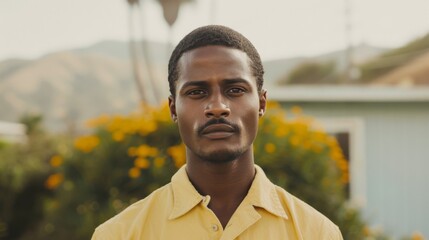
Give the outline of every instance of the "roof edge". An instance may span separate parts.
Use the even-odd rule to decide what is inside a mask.
[[[293,86],[267,86],[268,95],[268,99],[283,102],[429,102],[429,87],[415,87],[411,88],[399,87],[361,86],[308,86],[297,85]]]

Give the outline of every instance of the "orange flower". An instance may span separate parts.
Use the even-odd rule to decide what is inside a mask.
[[[135,167],[134,167],[128,170],[130,171],[128,173],[129,177],[134,179],[139,177],[141,174],[141,172],[139,168]]]
[[[275,135],[278,137],[283,137],[288,135],[289,131],[290,130],[286,127],[281,126],[283,127],[278,127],[275,132]]]
[[[150,167],[150,163],[146,158],[138,157],[140,158],[135,159],[134,163],[135,167],[142,169],[146,169]]]
[[[298,147],[300,143],[300,138],[298,136],[294,135],[295,136],[290,137],[289,142],[290,140],[290,144],[294,147]]]
[[[62,157],[58,155],[55,155],[51,157],[50,161],[50,165],[53,167],[58,167],[63,163],[63,159]]]
[[[84,136],[77,138],[74,142],[74,144],[75,148],[83,152],[88,153],[90,152],[99,144],[100,140],[97,136]]]
[[[156,157],[154,161],[154,165],[156,168],[160,168],[164,166],[165,162],[165,158],[158,157],[157,158]]]
[[[59,173],[57,173],[49,176],[47,180],[45,182],[45,187],[49,189],[54,189],[58,187],[62,182],[64,178],[63,174]]]
[[[267,153],[271,153],[270,154],[275,152],[276,150],[276,146],[272,143],[267,143],[264,148]]]
[[[151,147],[148,145],[143,144],[138,147],[137,147],[136,151],[136,155],[140,156],[141,157],[145,157],[150,156],[155,157],[158,153],[158,149],[154,147]]]
[[[119,142],[123,141],[124,137],[125,139],[125,134],[123,132],[119,131],[115,131],[114,133],[113,131],[112,138],[113,140],[117,142]]]

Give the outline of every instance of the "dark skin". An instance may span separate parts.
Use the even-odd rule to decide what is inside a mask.
[[[178,125],[181,136],[186,146],[187,164],[186,170],[190,180],[200,194],[205,195],[210,195],[211,200],[208,206],[216,215],[224,228],[239,205],[247,194],[255,175],[253,151],[253,142],[256,136],[259,118],[264,114],[266,103],[266,90],[258,91],[255,77],[252,73],[248,56],[240,50],[219,46],[206,46],[184,53],[179,62],[179,78],[176,83],[176,95],[169,98],[170,111],[173,119]]]

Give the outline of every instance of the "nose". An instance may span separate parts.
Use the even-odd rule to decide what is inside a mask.
[[[204,112],[206,117],[209,118],[224,118],[229,116],[230,114],[230,110],[228,106],[219,99],[212,99],[214,100],[210,101],[206,108]]]

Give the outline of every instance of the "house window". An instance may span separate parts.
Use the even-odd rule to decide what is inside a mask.
[[[366,183],[365,160],[364,137],[364,121],[360,118],[317,118],[316,120],[324,129],[328,133],[336,138],[349,164],[349,172],[350,180],[346,188],[346,195],[351,203],[359,207],[364,207],[366,204]]]
[[[345,158],[347,161],[349,166],[350,166],[350,133],[348,132],[336,132],[330,134],[336,138],[341,149]],[[345,187],[345,192],[347,199],[350,199],[351,195],[350,190],[350,181]],[[351,169],[349,168],[349,176],[351,175],[350,173]]]

